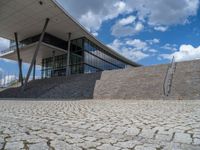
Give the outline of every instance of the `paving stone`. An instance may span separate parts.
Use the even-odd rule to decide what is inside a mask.
[[[76,143],[80,143],[84,142],[84,140],[80,138],[72,138],[64,140],[66,141],[66,142],[71,144]]]
[[[92,142],[98,140],[96,138],[92,137],[85,137],[84,140]]]
[[[192,143],[192,139],[190,134],[182,133],[175,133],[174,141],[180,143],[191,144]]]
[[[1,143],[0,144],[0,149],[3,149],[3,145],[5,144]]]
[[[165,134],[157,134],[156,137],[157,140],[166,141],[171,141],[172,139],[172,133],[171,135]]]
[[[108,132],[108,133],[112,131],[114,128],[108,127],[104,127],[102,128],[98,131],[103,132]]]
[[[128,148],[131,149],[135,147],[135,145],[139,144],[139,142],[135,141],[127,141],[123,142],[119,142],[113,145],[116,146],[124,148]]]
[[[138,146],[137,146],[133,149],[136,150],[156,150],[156,148],[151,147],[147,147],[140,145]]]
[[[139,134],[140,133],[140,129],[136,128],[129,128],[126,130],[126,134],[129,135],[134,136]]]
[[[119,150],[121,148],[113,146],[109,144],[104,144],[98,147],[97,148],[97,149],[102,150]]]
[[[81,148],[77,146],[69,144],[63,141],[59,141],[57,140],[55,141],[51,141],[51,146],[57,150],[57,149],[60,150],[65,150],[63,149],[69,150],[67,149],[72,150],[81,150]]]
[[[104,126],[106,125],[103,124],[97,124],[89,128],[91,130],[95,130],[96,131],[100,129]]]
[[[7,142],[6,146],[13,145],[24,148],[23,142],[25,142],[29,149],[33,150],[38,149],[62,149],[66,147],[69,149],[124,149],[140,149],[175,150],[200,149],[199,141],[200,129],[200,122],[197,121],[200,120],[200,101],[124,101],[120,100],[114,101],[89,100],[79,101],[4,101],[0,100],[0,147],[2,147],[5,139]],[[83,129],[81,125],[85,125]]]
[[[153,138],[153,137],[155,133],[153,130],[149,129],[143,129],[139,135],[140,136],[147,138]]]
[[[24,146],[23,141],[20,142],[20,141],[16,142],[7,142],[5,146],[5,149],[10,150],[22,149]]]
[[[181,150],[183,149],[184,150],[199,150],[199,146],[190,145],[186,144],[181,144]]]
[[[196,138],[194,138],[194,144],[196,145],[200,145],[200,139]]]
[[[41,142],[42,143],[30,144],[29,145],[28,144],[29,150],[46,150],[50,148],[48,147],[47,143]]]
[[[194,133],[193,136],[195,138],[199,138],[200,140],[200,133]]]
[[[125,132],[127,128],[125,127],[119,127],[115,128],[112,132],[112,133],[121,134],[125,133]]]
[[[117,142],[118,142],[119,139],[115,138],[104,138],[97,141],[99,142],[109,144],[113,144]]]
[[[4,143],[4,138],[2,137],[0,137],[0,143]]]
[[[87,141],[85,142],[76,144],[79,145],[77,146],[84,148],[85,149],[96,148],[96,147],[101,145],[101,143],[97,142],[93,142]]]

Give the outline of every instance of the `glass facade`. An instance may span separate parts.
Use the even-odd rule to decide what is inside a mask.
[[[104,50],[99,47],[90,41],[86,39],[84,39],[84,62],[86,65],[84,72],[85,73],[98,72],[96,71],[110,70],[124,68],[126,67],[126,64],[119,60],[115,57],[110,54],[109,54]]]
[[[42,60],[42,77],[45,78],[49,78],[55,76],[65,76],[66,74],[67,54],[62,55],[48,58]],[[72,74],[78,74],[83,73],[83,68],[82,57],[79,56],[73,53],[71,53],[70,60],[70,69]]]
[[[80,38],[71,41],[70,58],[70,70],[71,74],[90,73],[99,72],[99,71],[125,68],[127,64],[98,46],[89,40],[85,38]],[[62,55],[58,56],[53,56],[49,58],[44,58],[42,61],[42,76],[43,78],[47,78],[55,76],[64,76],[66,75],[67,53],[68,42],[65,41],[58,38],[47,33],[46,32],[43,41],[44,42],[46,43],[62,49],[67,51],[66,52],[66,53]],[[20,41],[20,47],[22,47],[36,42],[39,41],[40,35],[36,35],[36,36],[31,37],[24,40]],[[15,47],[15,42],[11,42],[11,47]]]
[[[109,70],[125,68],[127,64],[121,61],[114,56],[113,56],[98,46],[87,39],[85,38],[79,38],[81,39],[72,40],[71,43],[71,48],[70,53],[71,51],[70,60],[70,70],[71,74],[89,73],[93,73],[105,70]],[[67,54],[62,55],[43,59],[42,62],[42,77],[44,78],[48,78],[54,76],[62,76],[66,75],[66,72]],[[56,45],[53,43],[54,41],[50,39],[48,43],[58,47],[63,48],[63,44],[66,50],[68,42]]]
[[[66,54],[48,58],[43,59],[42,62],[42,76],[43,78],[47,78],[55,76],[64,76],[66,75],[67,61],[67,52],[66,50]],[[73,40],[71,41],[70,58],[70,70],[71,74],[77,74],[84,73],[84,60],[83,45],[83,39],[81,38],[79,39]],[[51,43],[47,43],[52,45],[54,45]],[[56,47],[63,48],[59,46],[58,46]],[[67,48],[67,45],[64,46],[66,46],[65,49]],[[67,41],[66,43],[68,44]]]

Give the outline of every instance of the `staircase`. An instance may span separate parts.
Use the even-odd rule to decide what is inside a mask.
[[[47,79],[37,80],[29,82],[27,86],[25,91],[23,91],[20,87],[18,88],[11,88],[4,91],[0,92],[0,98],[24,98],[51,99],[89,99],[93,98],[93,93],[96,80],[100,79],[101,73],[93,73],[95,74],[90,74],[72,75],[68,77],[58,77]]]
[[[172,83],[173,83],[173,79],[176,69],[176,64],[174,56],[171,63],[172,64],[169,64],[166,74],[164,81],[163,88],[164,96],[168,97],[170,95],[171,91]]]
[[[106,71],[102,73],[101,79],[96,82],[94,93],[94,99],[128,99],[147,100],[149,99],[158,100],[162,99],[167,100],[174,99],[178,100],[187,99],[191,100],[200,99],[200,59],[195,61],[191,61],[178,63],[174,63],[170,64],[170,69],[167,81],[167,93],[163,89],[163,83],[166,79],[166,72],[168,69],[168,65],[158,65],[149,67],[131,68],[122,70],[110,71]]]
[[[162,87],[165,74],[167,67],[167,65],[160,65],[156,66],[148,67],[133,68],[123,69],[125,70],[107,71],[103,72],[102,75],[101,79],[97,81],[94,92],[94,98],[97,99],[138,99],[136,100],[145,99],[162,99],[163,92]]]
[[[167,99],[175,99],[182,100],[184,99],[189,100],[193,99],[200,100],[200,60],[195,60],[197,61],[193,61],[178,63],[176,67],[176,72],[174,76],[171,92],[171,93]]]
[[[183,62],[176,64],[176,70],[173,74],[173,80],[167,80],[165,81],[170,81],[170,93],[168,88],[167,96],[163,89],[163,85],[166,78],[166,72],[168,69],[168,65],[159,65],[147,67],[131,68],[124,69],[118,70],[107,71],[91,74],[74,75],[67,77],[58,77],[47,79],[31,81],[28,85],[26,90],[22,92],[21,88],[11,88],[0,92],[0,98],[26,98],[49,99],[103,99],[124,99],[147,100],[158,100],[162,99],[166,100],[177,99],[181,100],[183,99],[187,99],[191,100],[200,99],[200,59],[195,61]]]

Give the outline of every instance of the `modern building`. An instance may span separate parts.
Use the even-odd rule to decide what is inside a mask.
[[[45,78],[55,76],[62,76],[72,74],[87,73],[91,73],[100,71],[124,68],[128,66],[138,67],[140,65],[124,57],[102,43],[98,40],[74,19],[63,8],[56,0],[0,0],[0,36],[5,38],[11,40],[10,48],[4,51],[1,51],[1,57],[4,58],[17,61],[19,66],[19,73],[22,80],[22,63],[29,63],[30,67],[26,77],[25,84],[28,82],[31,72],[35,72],[35,65],[40,65],[42,68],[42,77]]]

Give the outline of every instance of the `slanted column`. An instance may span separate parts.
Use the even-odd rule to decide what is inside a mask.
[[[30,76],[31,74],[32,69],[35,61],[36,61],[36,58],[42,42],[44,37],[45,33],[49,20],[49,18],[47,18],[45,22],[44,28],[43,29],[38,43],[33,56],[29,69],[26,77],[25,82],[23,89],[24,91],[25,89],[27,84]]]
[[[35,80],[35,76],[36,68],[36,60],[34,61],[33,72],[33,80]]]
[[[70,61],[70,55],[71,41],[71,33],[69,33],[68,36],[68,45],[67,54],[67,58],[66,71],[66,75],[70,75],[71,74]]]
[[[17,32],[14,33],[16,45],[17,55],[18,62],[19,74],[19,82],[21,82],[21,86],[23,86],[23,81],[22,68],[22,59],[20,57],[19,45],[17,44],[19,44],[18,41],[18,36]]]

